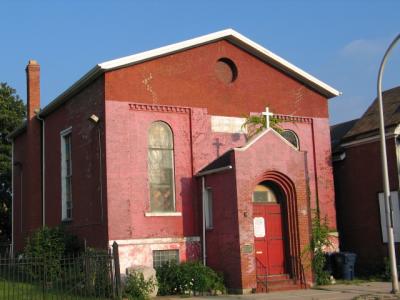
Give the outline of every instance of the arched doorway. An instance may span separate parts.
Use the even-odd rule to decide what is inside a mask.
[[[256,259],[258,276],[283,276],[288,273],[287,266],[287,254],[285,242],[286,228],[284,213],[285,194],[275,182],[266,180],[256,185],[252,193],[254,230],[255,248],[255,255]]]

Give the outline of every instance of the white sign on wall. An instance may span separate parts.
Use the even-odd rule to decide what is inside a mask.
[[[400,242],[400,219],[399,196],[397,191],[394,191],[390,192],[390,198],[392,203],[393,215],[393,221],[394,241],[396,242]],[[388,240],[387,235],[386,214],[384,199],[384,193],[379,193],[379,205],[380,211],[381,227],[383,242],[387,243]]]
[[[265,221],[263,217],[256,217],[253,219],[254,229],[254,235],[256,238],[260,238],[265,237]]]

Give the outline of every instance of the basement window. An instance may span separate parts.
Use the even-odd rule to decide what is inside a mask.
[[[179,250],[153,250],[153,266],[155,269],[158,268],[167,263],[174,262],[179,263]]]

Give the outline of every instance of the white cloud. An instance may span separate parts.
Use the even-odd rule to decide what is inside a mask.
[[[389,40],[381,38],[382,39],[360,39],[354,40],[349,43],[341,49],[340,53],[344,56],[351,57],[365,58],[369,58],[374,57],[378,55],[383,56],[385,51],[389,44]]]

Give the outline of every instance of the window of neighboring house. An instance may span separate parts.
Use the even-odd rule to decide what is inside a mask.
[[[399,200],[399,196],[398,191],[392,191],[390,194],[390,198],[392,206],[393,214],[393,221],[394,241],[396,242],[400,242],[400,217]],[[384,193],[379,193],[378,197],[379,201],[380,219],[383,244],[388,242],[387,231],[386,214],[384,198]]]
[[[397,136],[395,140],[396,153],[397,161],[397,167],[398,179],[399,187],[400,185],[400,136]]]
[[[71,128],[68,129],[61,132],[61,174],[62,186],[61,190],[62,194],[62,220],[72,220],[72,170],[71,137]]]
[[[166,123],[159,121],[152,123],[152,124],[149,130],[148,139],[148,171],[150,195],[150,208],[151,212],[175,212],[174,167],[174,159],[173,136],[172,131]]]
[[[179,263],[179,250],[153,250],[153,267],[156,268],[161,267],[163,264],[172,262],[173,261],[177,263]]]
[[[206,229],[212,229],[213,227],[213,204],[212,193],[212,189],[208,188],[206,189],[205,206],[205,219]]]
[[[285,130],[280,134],[288,141],[297,149],[299,149],[299,139],[297,135],[294,131],[290,130]]]

